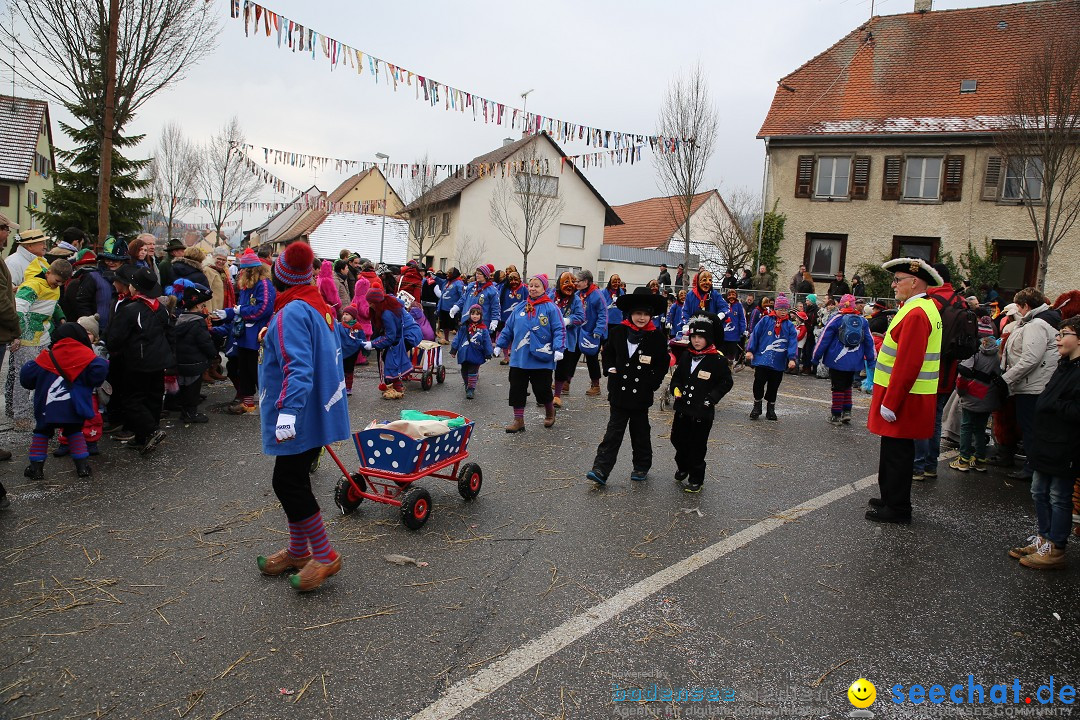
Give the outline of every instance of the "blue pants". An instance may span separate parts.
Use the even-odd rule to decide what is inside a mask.
[[[943,411],[950,394],[938,394],[936,403],[935,422],[933,434],[929,439],[915,439],[915,450],[914,471],[927,470],[936,470],[940,453],[940,443]]]
[[[1034,503],[1039,535],[1053,542],[1058,549],[1064,549],[1071,528],[1072,516],[1072,495],[1074,482],[1072,478],[1053,476],[1035,470],[1032,477],[1031,492]]]
[[[985,461],[987,444],[986,428],[991,412],[976,412],[962,408],[962,415],[960,432],[959,453],[961,458],[970,458],[974,457]]]

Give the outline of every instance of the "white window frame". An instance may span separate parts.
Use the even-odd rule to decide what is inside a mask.
[[[1001,200],[1018,202],[1023,201],[1038,202],[1042,200],[1043,190],[1043,181],[1041,167],[1042,159],[1038,157],[1027,156],[1020,158],[1006,160],[1003,176],[1001,195]],[[1038,195],[1029,195],[1028,191],[1029,185],[1032,181],[1038,184]],[[1017,194],[1012,195],[1008,194],[1010,182],[1015,182],[1017,187]],[[1019,163],[1023,163],[1023,174],[1017,172]]]
[[[840,199],[850,199],[852,168],[852,155],[823,155],[816,157],[813,190],[813,197],[819,199],[835,200]],[[847,171],[845,176],[846,181],[843,187],[838,190],[836,184],[838,177],[836,171],[841,162],[846,163]],[[824,178],[823,171],[827,160],[830,168],[828,193],[820,193],[819,189]]]
[[[514,175],[515,191],[520,194],[524,194],[528,188],[534,194],[540,196],[553,198],[558,197],[559,178],[554,176],[522,172]],[[531,178],[526,183],[525,178]]]
[[[900,199],[907,201],[926,202],[940,201],[942,196],[942,187],[944,171],[944,156],[927,156],[909,156],[905,158],[904,167],[904,184]],[[927,182],[932,179],[927,176],[926,167],[928,161],[937,161],[938,167],[936,182],[932,188],[934,194],[930,195],[926,194],[928,190]],[[920,165],[920,171],[917,181],[919,194],[911,194],[913,189],[909,187],[911,179],[910,172],[916,164]]]
[[[414,235],[417,239],[421,239],[425,236],[423,234],[424,226],[423,219],[418,219],[413,222],[413,231]]]
[[[429,217],[428,228],[428,237],[435,237],[437,233],[438,222],[437,216],[433,215]]]
[[[560,247],[580,249],[584,248],[586,230],[586,226],[564,223],[560,223],[557,244]],[[564,227],[568,230],[572,228],[580,228],[580,243],[572,242],[564,242]]]
[[[450,212],[444,212],[442,215],[441,234],[445,235],[449,234],[450,226]]]

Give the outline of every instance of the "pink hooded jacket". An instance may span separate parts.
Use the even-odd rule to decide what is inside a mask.
[[[371,286],[370,280],[361,273],[356,282],[354,288],[354,292],[353,305],[357,308],[359,315],[357,319],[359,324],[369,338],[372,334],[370,312],[370,307],[366,297],[367,293]]]
[[[335,316],[339,317],[342,308],[335,278],[333,276],[333,266],[331,262],[327,261],[323,261],[319,270],[317,282],[317,286],[321,295],[325,301],[335,312]]]

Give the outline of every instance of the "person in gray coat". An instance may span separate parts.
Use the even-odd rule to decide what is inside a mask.
[[[960,401],[962,417],[960,431],[959,454],[948,466],[963,473],[972,470],[983,472],[987,471],[987,440],[986,429],[991,413],[1001,406],[1004,394],[1001,388],[997,341],[994,335],[992,320],[988,317],[979,318],[980,347],[975,355],[959,363],[957,369],[958,377],[956,389]]]

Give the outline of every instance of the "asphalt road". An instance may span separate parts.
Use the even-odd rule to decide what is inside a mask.
[[[838,429],[827,423],[829,383],[804,376],[784,379],[778,423],[748,421],[750,373],[739,374],[713,429],[705,491],[688,496],[674,484],[669,413],[652,411],[655,463],[648,483],[630,485],[629,449],[602,491],[584,479],[607,416],[604,398],[584,398],[583,367],[553,430],[541,428],[542,409],[529,407],[526,434],[507,436],[506,368],[490,363],[482,369],[477,400],[464,401],[456,365],[448,367],[447,383],[426,393],[411,383],[404,401],[385,401],[374,392],[374,373],[362,368],[350,406],[354,429],[409,408],[463,411],[477,423],[469,454],[484,470],[479,498],[465,503],[452,482],[424,479],[434,498],[434,515],[419,532],[402,527],[395,507],[367,502],[343,518],[331,502],[338,470],[325,459],[313,480],[344,569],[315,594],[297,595],[285,579],[260,576],[254,558],[283,546],[286,526],[269,484],[271,461],[259,452],[257,418],[212,414],[211,424],[184,428],[167,419],[168,440],[147,459],[106,440],[92,481],[78,481],[68,460],[49,459],[44,486],[21,478],[27,442],[8,431],[2,439],[17,457],[1,469],[14,504],[0,515],[0,718],[374,718],[843,717],[853,710],[845,693],[862,676],[877,685],[876,717],[951,717],[998,711],[1062,714],[1072,706],[1023,703],[1053,675],[1059,686],[1080,683],[1080,559],[1067,571],[1044,575],[1018,566],[1004,551],[1034,530],[1028,487],[1009,482],[1001,472],[962,475],[943,468],[939,481],[915,487],[915,524],[884,528],[862,519],[877,463],[877,440],[864,429],[867,396],[857,394],[854,425]],[[968,684],[968,675],[986,687],[1020,679],[1020,706],[892,704],[892,686]],[[619,691],[663,692],[703,688],[703,698],[676,702],[622,700]],[[221,385],[211,388],[207,408],[219,408],[229,395]],[[390,552],[416,558],[427,566],[389,564]],[[356,452],[344,442],[337,449],[355,465]]]

